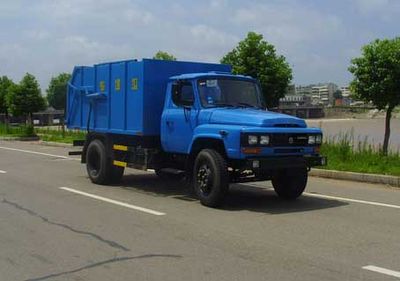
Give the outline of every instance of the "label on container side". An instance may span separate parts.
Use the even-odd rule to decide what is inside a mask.
[[[115,82],[115,89],[116,91],[120,91],[121,87],[121,80],[120,79],[116,79]]]
[[[105,92],[105,81],[101,80],[103,81],[100,81],[99,86],[100,92]]]
[[[131,83],[131,89],[136,91],[137,89],[138,91],[138,78],[132,78]]]

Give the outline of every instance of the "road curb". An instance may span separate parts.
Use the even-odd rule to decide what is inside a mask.
[[[68,148],[73,147],[73,145],[68,143],[64,143],[47,141],[43,141],[37,138],[30,138],[22,137],[24,138],[18,137],[0,137],[0,141],[18,141],[29,142],[33,144],[44,145],[44,146],[63,147]]]
[[[38,144],[46,146],[61,147],[69,148],[74,146],[73,145],[68,143],[61,143],[57,142],[45,141],[40,140],[39,142],[38,140]]]
[[[316,169],[312,169],[309,173],[310,176],[336,179],[353,181],[371,183],[384,184],[389,185],[395,187],[400,187],[400,177],[394,176],[375,174],[371,174],[351,172],[332,170]]]
[[[5,141],[26,141],[24,142],[31,141],[38,141],[39,139],[39,137],[37,136],[33,136],[31,137],[0,137],[0,140]]]

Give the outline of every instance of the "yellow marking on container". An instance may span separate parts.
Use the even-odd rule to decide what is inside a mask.
[[[99,84],[100,92],[104,92],[105,90],[105,82],[103,79],[102,82],[101,80]]]
[[[125,162],[114,160],[113,163],[113,165],[121,167],[127,167],[127,163]]]
[[[115,89],[116,91],[120,91],[121,87],[121,80],[120,79],[116,79],[115,82]]]
[[[138,78],[132,78],[131,83],[131,89],[136,91],[137,89],[138,91]]]
[[[128,151],[128,147],[123,145],[113,145],[113,149],[115,150],[124,151]]]

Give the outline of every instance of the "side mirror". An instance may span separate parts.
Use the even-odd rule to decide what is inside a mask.
[[[175,105],[187,108],[192,106],[193,104],[193,89],[191,83],[177,82],[172,85],[172,101],[173,101]]]

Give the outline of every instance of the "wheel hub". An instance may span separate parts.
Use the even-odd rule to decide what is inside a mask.
[[[197,183],[199,187],[201,192],[205,195],[207,195],[211,192],[212,188],[211,172],[210,168],[206,165],[202,165],[199,169],[197,175]]]

